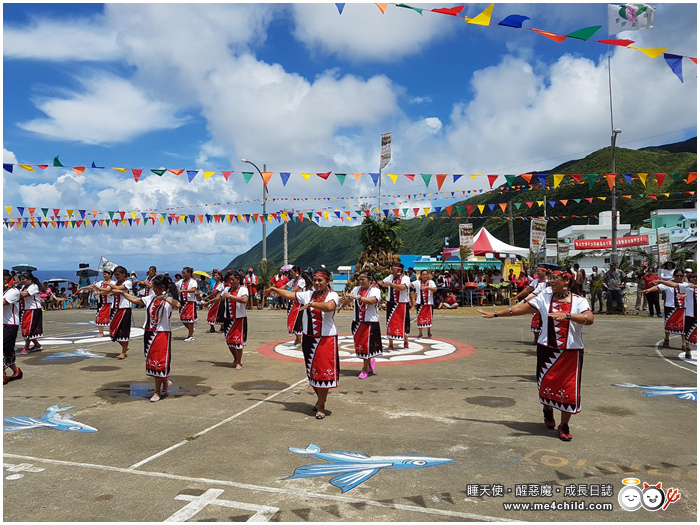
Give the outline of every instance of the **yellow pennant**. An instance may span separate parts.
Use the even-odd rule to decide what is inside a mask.
[[[12,206],[5,206],[5,208],[7,211],[8,215],[10,215],[12,210]]]
[[[483,213],[485,206],[484,204],[480,204],[482,205],[477,205],[477,209],[478,208],[480,213]]]
[[[473,180],[477,177],[481,176],[483,174],[472,174],[471,176],[471,180]]]
[[[633,46],[628,46],[628,49],[636,49],[640,51],[646,55],[651,58],[656,58],[668,50],[668,48],[640,48]]]
[[[18,165],[22,168],[26,170],[32,172],[37,170],[30,165]]]
[[[310,173],[300,173],[301,176],[307,181],[308,181],[311,175]]]
[[[387,174],[387,175],[393,182],[395,184],[397,180],[398,176],[398,174]]]
[[[468,23],[473,24],[488,26],[490,23],[491,18],[494,5],[493,3],[481,13],[472,19],[465,17],[465,21]]]
[[[638,176],[645,188],[646,186],[646,181],[648,174],[649,173],[639,173]]]
[[[217,173],[214,171],[204,171],[204,176],[205,180],[206,180],[211,177],[214,173]]]
[[[554,188],[557,188],[565,176],[564,174],[555,174],[553,175],[554,181]]]
[[[121,168],[115,167],[111,169],[124,173],[126,173],[126,168]]]

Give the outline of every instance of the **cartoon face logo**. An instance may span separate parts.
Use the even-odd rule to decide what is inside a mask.
[[[662,508],[665,500],[665,496],[663,491],[661,488],[661,483],[657,483],[655,486],[644,483],[644,490],[642,494],[642,506],[649,511],[656,511]]]
[[[641,489],[636,486],[628,485],[621,489],[618,495],[618,501],[623,510],[631,512],[638,510],[642,505],[643,494]]]

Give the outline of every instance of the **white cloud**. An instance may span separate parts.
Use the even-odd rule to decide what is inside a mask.
[[[105,26],[105,19],[101,15],[89,18],[57,22],[53,20],[37,20],[25,27],[17,27],[6,24],[3,29],[3,54],[5,59],[27,59],[53,61],[77,60],[82,61],[95,61],[116,60],[122,55],[117,42],[117,29]]]
[[[315,4],[294,4],[293,10],[295,21],[294,36],[312,51],[327,54],[333,54],[351,61],[364,61],[393,62],[414,54],[424,52],[426,46],[437,39],[446,38],[457,30],[458,24],[450,17],[427,13],[422,16],[411,9],[391,8],[391,12],[383,15],[374,4],[347,4],[341,16],[335,6],[329,3],[322,6]]]
[[[60,98],[43,97],[36,100],[37,106],[48,118],[41,118],[18,124],[22,129],[55,139],[93,144],[111,144],[128,141],[146,132],[179,127],[184,121],[176,115],[176,108],[171,105],[160,101],[135,87],[128,81],[118,77],[105,74],[99,74],[93,77],[82,77],[80,81],[85,90],[80,93],[69,93]]]

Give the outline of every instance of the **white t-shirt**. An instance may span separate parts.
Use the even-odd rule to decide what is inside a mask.
[[[411,284],[409,276],[404,275],[397,279],[395,279],[393,275],[389,275],[382,281],[389,284],[393,283],[405,285],[406,289],[401,291],[397,290],[392,287],[388,287],[387,302],[409,303],[410,299],[410,290]]]
[[[99,288],[109,289],[109,287],[104,285],[104,283],[116,284],[115,280],[111,280],[107,281],[104,280],[100,281],[96,281],[93,285]],[[114,301],[114,296],[110,294],[106,295],[101,295],[100,293],[100,298],[104,299],[106,305],[107,304],[112,305]]]
[[[129,302],[124,296],[120,294],[121,295],[114,295],[113,298],[114,303],[113,304],[115,308],[120,309],[132,308],[132,303]],[[122,284],[127,289],[123,290],[128,294],[133,295],[132,290],[133,286],[131,281],[127,278]],[[112,284],[116,285],[118,283],[112,280]]]
[[[145,330],[157,332],[171,332],[171,321],[172,307],[167,301],[163,300],[157,301],[158,305],[156,307],[155,294],[142,297],[146,310],[146,319],[143,328]]]
[[[19,307],[20,293],[18,289],[12,287],[3,292],[3,299],[9,304],[3,305],[3,325],[19,325],[20,323]]]
[[[675,288],[660,284],[659,283],[658,287],[661,291],[665,292],[665,298],[664,307],[676,307],[676,294],[679,291]]]
[[[538,295],[531,300],[528,304],[539,310],[540,315],[543,321],[542,329],[538,339],[538,344],[561,349],[583,349],[582,330],[583,325],[566,319],[560,321],[554,320],[555,330],[558,334],[562,336],[562,340],[548,342],[549,332],[548,326],[550,309],[554,294],[545,292]],[[571,308],[570,312],[572,315],[590,311],[590,307],[588,301],[584,298],[575,294],[571,294]]]
[[[332,336],[337,335],[337,330],[334,322],[335,308],[330,312],[323,312],[317,309],[312,309],[303,312],[304,326],[304,334],[315,337],[324,336]],[[311,290],[307,291],[296,293],[296,299],[302,306],[312,301],[312,297],[315,292]],[[324,302],[334,301],[336,308],[339,303],[339,295],[335,292],[329,291],[326,296]]]
[[[423,300],[423,296],[421,288],[423,281],[419,279],[413,282],[412,285],[416,294],[416,304],[422,304]],[[429,305],[433,305],[433,292],[430,290],[428,290],[427,303]],[[435,288],[436,286],[433,280],[428,280],[426,284],[431,288]]]
[[[674,269],[670,270],[662,268],[658,270],[659,280],[672,281],[673,279],[673,275],[675,271]]]
[[[357,300],[353,301],[354,308],[353,315],[353,321],[375,322],[379,322],[379,317],[378,306],[381,299],[381,292],[378,287],[371,284],[364,297],[369,298],[375,297],[378,301],[374,304],[361,303]],[[361,295],[362,289],[360,286],[356,286],[352,291],[352,295]],[[364,309],[364,317],[363,319],[362,312]]]
[[[198,286],[196,280],[192,278],[188,280],[180,279],[176,284],[177,289],[180,293],[180,302],[192,302],[196,300],[195,295],[196,291],[198,290]],[[187,293],[182,293],[183,290],[188,290],[191,289],[195,291]]]
[[[294,280],[290,281],[287,286],[290,290],[296,287],[300,288],[299,289],[298,292],[305,291],[306,289],[306,282],[303,277],[300,276]]]
[[[38,285],[33,283],[23,290],[29,293],[30,295],[22,298],[24,303],[24,310],[36,309],[40,309],[42,308],[41,304],[40,293]]]
[[[687,283],[679,283],[679,288],[680,292],[685,293],[685,302],[686,316],[691,317],[696,316],[697,292],[697,287],[692,287]]]
[[[502,278],[501,274],[493,274],[491,283],[494,284],[499,284],[502,282]]]
[[[226,313],[225,314],[228,319],[237,319],[247,317],[247,302],[239,302],[228,299],[224,299],[227,303]],[[237,297],[247,296],[249,295],[248,288],[244,286],[240,286],[235,293],[228,287],[225,288],[222,293],[228,293]]]

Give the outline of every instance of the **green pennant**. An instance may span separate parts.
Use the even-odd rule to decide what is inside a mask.
[[[432,174],[421,174],[421,176],[423,179],[426,185],[426,189],[427,188],[429,184],[432,177]]]
[[[53,166],[56,167],[65,167],[59,160],[59,156],[56,156],[53,160]]]
[[[463,207],[458,205],[457,207],[456,205],[457,215],[457,216],[461,216]]]
[[[671,177],[674,185],[681,179],[682,175],[682,173],[671,173]]]
[[[162,176],[166,170],[167,169],[152,169],[149,171],[151,171],[155,174],[159,176]]]
[[[313,212],[307,212],[308,219],[311,221],[313,220]]]
[[[581,29],[567,35],[566,36],[570,38],[574,38],[586,41],[594,35],[602,26],[592,26],[590,27]]]
[[[411,9],[417,12],[422,15],[423,9],[415,7],[405,4],[396,4],[396,7],[399,7]]]
[[[49,209],[47,208],[43,208],[41,209],[44,216],[45,217],[47,217],[47,214]]]
[[[254,172],[242,172],[244,179],[246,183],[249,183],[254,174]]]
[[[589,185],[589,189],[592,189],[598,177],[598,174],[587,174],[586,177],[588,181]]]
[[[505,175],[506,180],[509,187],[512,187],[515,179],[516,177],[516,175]]]
[[[341,185],[342,186],[343,186],[346,176],[346,174],[342,173],[335,173],[335,174],[339,181]]]
[[[578,199],[574,199],[574,200],[577,204],[581,202],[581,200],[579,197]]]
[[[115,213],[114,211],[108,211],[108,214],[110,218],[110,220],[112,220]]]
[[[515,203],[514,203],[516,207],[517,210],[519,210],[522,204],[523,203],[517,202]]]

